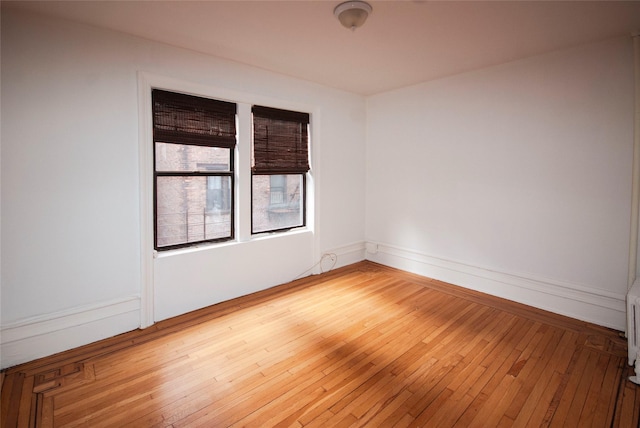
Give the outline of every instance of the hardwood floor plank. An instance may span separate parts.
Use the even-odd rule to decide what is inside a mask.
[[[32,402],[31,398],[33,394],[34,382],[35,380],[33,376],[24,377],[23,384],[18,410],[16,425],[23,427],[30,427],[32,420],[32,415],[31,408]]]
[[[20,403],[20,399],[22,396],[23,385],[25,377],[24,373],[16,373],[8,375],[3,383],[3,388],[0,396],[2,400],[2,405],[0,406],[2,425],[7,427],[16,426],[18,419],[18,413],[20,406],[10,403]]]
[[[546,385],[541,381],[532,392],[531,397],[526,403],[530,405],[518,414],[518,418],[512,422],[514,427],[528,427],[532,426],[547,427],[549,423],[546,418],[553,401],[555,392],[562,382],[563,377],[560,373],[553,371],[550,376],[545,376],[544,382],[548,378]],[[533,403],[537,403],[535,406]]]
[[[596,404],[592,426],[596,427],[606,425],[607,421],[612,420],[616,407],[616,388],[618,383],[616,380],[624,377],[622,366],[627,364],[622,359],[610,357],[602,383],[600,393],[600,397]],[[638,407],[640,408],[640,402]]]
[[[453,427],[457,422],[460,417],[470,405],[475,397],[468,394],[471,385],[477,382],[486,369],[482,366],[475,366],[473,371],[471,371],[465,382],[461,384],[458,389],[452,389],[453,393],[439,411],[430,419],[429,424],[439,427]]]
[[[627,379],[621,386],[621,396],[620,405],[614,418],[614,426],[621,427],[633,427],[640,426],[640,415],[639,417],[640,409],[639,386],[634,384]]]
[[[497,362],[488,367],[478,381],[478,385],[482,387],[477,393],[474,393],[475,398],[457,421],[455,426],[469,426],[475,422],[477,416],[485,405],[490,396],[499,385],[501,380],[506,374],[511,366],[517,361],[520,351],[514,350],[507,354],[506,352],[496,359]]]
[[[51,428],[55,426],[53,418],[53,397],[49,396],[43,396],[41,404],[42,409],[41,414],[41,418],[38,425],[39,428]]]
[[[308,428],[322,428],[332,426],[329,421],[335,416],[330,410],[325,410],[320,413],[314,419],[303,425],[303,427]]]
[[[525,370],[518,375],[522,382],[522,387],[513,398],[511,404],[505,412],[505,415],[515,422],[528,398],[536,386],[537,382],[527,382],[526,379],[537,379],[544,370],[549,375],[555,372],[563,373],[570,362],[573,351],[572,345],[575,345],[577,333],[564,331],[553,356],[549,359],[545,365],[537,365],[537,367],[529,370]],[[555,388],[552,392],[551,400],[554,398],[555,392]],[[548,410],[549,409],[545,409],[545,414]]]
[[[590,426],[593,424],[596,414],[597,406],[599,402],[604,401],[601,396],[603,388],[604,379],[609,362],[612,358],[612,355],[601,354],[598,357],[593,369],[589,374],[590,382],[582,413],[581,411],[578,422],[582,426]]]
[[[442,396],[448,394],[447,390],[451,390],[453,396],[453,390],[448,386],[452,384],[452,379],[459,377],[459,372],[463,371],[465,367],[464,360],[460,360],[445,376],[441,378],[432,390],[432,394],[436,394],[436,397],[432,403],[432,404],[425,408],[422,412],[416,419],[415,423],[419,425],[425,423],[439,413],[448,413],[449,411],[448,404],[449,406],[449,401],[447,398],[447,405],[441,405],[439,402]],[[484,370],[482,374],[487,373]]]
[[[357,426],[361,427],[368,426],[374,427],[389,426],[393,425],[393,421],[388,418],[401,406],[406,402],[411,395],[411,392],[406,389],[401,389],[401,391],[383,403],[380,410],[370,415],[365,414],[363,418],[358,422]]]
[[[443,407],[447,404],[448,400],[454,392],[450,388],[445,388],[441,390],[438,390],[437,394],[431,402],[412,422],[409,426],[421,427],[425,426],[431,423],[431,419],[433,419],[436,414],[442,411]]]
[[[591,382],[591,375],[596,369],[596,365],[599,358],[599,355],[593,352],[585,351],[588,355],[587,360],[586,367],[579,381],[572,400],[567,419],[574,421],[579,421],[581,414],[588,409],[585,409],[586,398],[588,394]]]
[[[533,412],[544,408],[543,417],[553,396],[549,391],[549,385],[554,374],[553,362],[561,356],[563,348],[559,346],[565,332],[555,327],[547,331],[545,336],[538,344],[535,349],[526,348],[521,357],[525,363],[517,374],[511,372],[507,375],[514,375],[516,387],[504,393],[504,395],[513,398],[509,405],[504,410],[504,414],[511,416],[516,424],[521,421],[525,422],[529,421]],[[548,400],[541,399],[546,392],[548,396]],[[519,411],[509,412],[518,406]],[[491,421],[497,423],[498,418]],[[503,413],[499,411],[494,413]]]

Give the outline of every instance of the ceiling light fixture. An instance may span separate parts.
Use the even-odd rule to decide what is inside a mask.
[[[363,25],[369,15],[372,11],[372,7],[365,1],[353,0],[355,1],[349,1],[339,4],[334,10],[334,14],[343,26],[352,30],[352,31]]]

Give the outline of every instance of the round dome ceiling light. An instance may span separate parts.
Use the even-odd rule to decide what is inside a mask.
[[[341,3],[334,10],[334,14],[341,24],[346,28],[353,30],[362,26],[366,20],[368,16],[372,11],[372,7],[367,2],[355,0]]]

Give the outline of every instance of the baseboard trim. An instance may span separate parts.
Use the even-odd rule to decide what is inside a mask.
[[[334,267],[337,268],[342,267],[365,260],[365,241],[360,241],[323,252],[322,254],[334,254],[338,257],[336,263]]]
[[[435,257],[415,251],[382,243],[368,242],[366,248],[375,250],[366,252],[366,259],[385,265],[510,300],[621,331],[626,329],[626,296],[569,282],[539,278],[533,276],[500,271]]]
[[[5,368],[93,342],[135,329],[140,326],[140,297],[135,295],[124,298],[76,308],[22,320],[4,325],[0,329],[0,367]]]

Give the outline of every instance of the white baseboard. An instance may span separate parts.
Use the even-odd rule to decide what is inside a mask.
[[[5,368],[57,353],[140,328],[140,296],[131,296],[130,297],[54,313],[23,320],[2,326],[0,330],[0,367]]]
[[[562,281],[537,278],[531,276],[498,271],[435,257],[395,246],[369,242],[366,246],[366,258],[378,263],[488,294],[581,320],[622,331],[626,328],[626,295]]]
[[[337,268],[345,266],[365,260],[365,242],[363,241],[358,242],[347,245],[323,252],[323,254],[335,254],[337,257],[335,265],[333,268]],[[327,271],[326,267],[323,263],[322,270]]]

